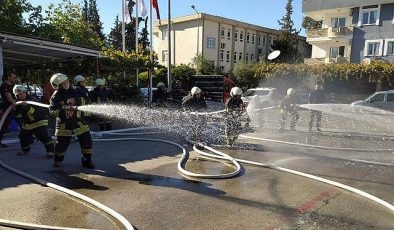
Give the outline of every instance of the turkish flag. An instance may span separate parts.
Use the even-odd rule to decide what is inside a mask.
[[[159,19],[160,21],[160,15],[159,8],[157,0],[151,0],[152,7],[155,8],[158,21]]]

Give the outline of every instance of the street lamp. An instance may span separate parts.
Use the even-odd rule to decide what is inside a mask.
[[[198,11],[197,12],[195,5],[191,5],[191,8],[198,14],[197,27],[197,49],[196,64],[196,75],[198,75],[198,65],[199,59],[198,61],[199,47],[199,33],[200,19],[199,21],[200,17],[199,19],[200,15]]]

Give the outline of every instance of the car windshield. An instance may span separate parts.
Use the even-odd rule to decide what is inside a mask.
[[[377,94],[370,96],[372,97],[367,98],[367,101],[371,103],[378,102],[383,102],[384,100],[384,94],[380,93],[381,94]]]
[[[249,90],[245,92],[243,96],[247,97],[248,96],[264,96],[269,94],[269,90]]]

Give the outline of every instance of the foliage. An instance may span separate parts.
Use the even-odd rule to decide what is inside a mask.
[[[212,61],[206,59],[201,55],[203,54],[198,54],[192,59],[191,64],[197,71],[195,71],[199,74],[214,74],[215,72],[215,67]]]
[[[292,16],[293,10],[292,4],[292,0],[288,0],[286,6],[286,12],[284,16],[278,22],[281,27],[280,31],[280,35],[272,47],[275,50],[281,50],[281,55],[274,62],[279,62],[294,63],[300,60],[300,54],[298,50],[298,45],[299,39],[298,35],[300,31],[294,28],[294,23],[291,16]]]
[[[307,31],[309,31],[311,29],[316,29],[321,28],[322,24],[322,21],[316,21],[310,17],[309,16],[305,16],[307,17],[304,17],[302,23],[302,27]]]
[[[89,24],[86,23],[83,19],[83,15],[79,5],[72,4],[70,0],[63,0],[62,3],[55,6],[52,3],[49,7],[48,16],[48,20],[50,24],[54,27],[54,33],[61,36],[63,42],[85,46],[94,48],[98,48],[103,46],[103,42],[95,31],[93,31]]]
[[[256,72],[258,65],[258,63],[254,62],[240,62],[235,65],[233,73],[233,79],[236,83],[238,85],[242,85],[244,89],[251,88],[254,86],[258,85],[257,79],[255,77]]]
[[[190,77],[195,74],[195,69],[194,69],[189,65],[183,64],[181,64],[172,68],[172,76],[174,81],[180,81],[182,86],[187,86],[189,81]]]
[[[100,38],[103,42],[105,39],[105,37],[102,31],[103,28],[102,23],[100,20],[100,17],[98,12],[96,0],[89,0],[89,3],[85,0],[82,9],[82,17],[84,22],[90,25],[92,29]]]

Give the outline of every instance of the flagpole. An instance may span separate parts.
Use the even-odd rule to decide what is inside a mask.
[[[168,37],[167,35],[168,41],[168,71],[167,76],[168,84],[168,90],[170,90],[172,89],[171,84],[171,60],[172,56],[171,39],[171,2],[172,1],[168,0],[168,30],[167,28]]]
[[[153,31],[152,28],[153,25],[152,20],[153,22],[152,15],[152,0],[150,0],[150,35],[150,58],[149,75],[149,85],[150,89],[149,98],[149,105],[151,108],[152,100],[152,76],[153,58],[153,54],[152,49],[153,51],[152,38],[153,40],[152,31]]]
[[[138,53],[138,34],[139,22],[139,18],[137,17],[139,17],[138,13],[139,9],[138,4],[139,4],[139,0],[137,0],[136,3],[136,12],[135,29],[135,51],[137,55]],[[139,70],[137,65],[136,72],[136,85],[138,88],[139,82]]]
[[[122,51],[125,52],[125,0],[122,0]]]

